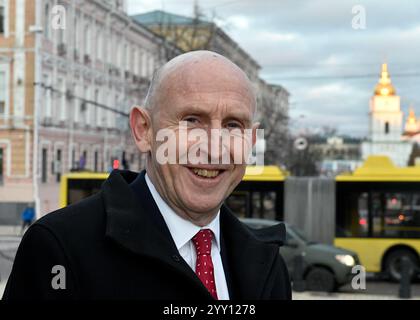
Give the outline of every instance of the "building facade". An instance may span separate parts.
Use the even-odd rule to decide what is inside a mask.
[[[33,171],[33,143],[34,139],[33,122],[33,114],[34,108],[33,99],[35,90],[33,85],[35,52],[34,51],[34,37],[28,28],[35,17],[35,1],[28,1],[24,7],[25,1],[10,1],[2,0],[0,4],[0,48],[1,52],[0,57],[0,223],[7,223],[19,216],[17,212],[28,202],[32,202],[34,197],[34,186],[32,177]],[[4,213],[13,212],[5,218]]]
[[[125,0],[3,0],[3,32],[0,36],[0,48],[2,52],[0,63],[0,179],[0,202],[28,203],[35,202],[38,217],[58,207],[58,187],[61,174],[74,170],[108,171],[115,160],[136,171],[142,166],[141,158],[131,138],[128,123],[128,113],[132,106],[143,102],[154,70],[165,62],[162,39],[129,17],[125,11]],[[0,208],[0,215],[5,214]]]
[[[311,139],[309,144],[312,149],[319,154],[318,170],[321,176],[334,176],[344,172],[353,172],[356,168],[362,164],[361,157],[361,139],[347,136],[331,135],[333,136],[325,136],[315,137]]]

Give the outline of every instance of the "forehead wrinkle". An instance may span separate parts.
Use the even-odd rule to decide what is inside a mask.
[[[236,119],[241,120],[245,122],[252,122],[252,114],[247,110],[245,110],[237,104],[229,106],[226,102],[219,102],[211,109],[203,106],[198,103],[188,104],[184,105],[180,112],[180,117],[187,115],[195,114],[207,117],[211,120],[216,119],[222,120],[225,119]]]

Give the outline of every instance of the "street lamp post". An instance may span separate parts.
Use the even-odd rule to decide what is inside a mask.
[[[41,80],[41,64],[42,60],[41,49],[40,42],[41,44],[41,36],[43,29],[39,25],[41,14],[40,10],[41,6],[37,4],[36,19],[38,24],[30,27],[29,31],[34,34],[35,38],[34,58],[35,66],[35,81],[34,83],[35,87],[35,91],[33,115],[33,153],[32,157],[33,173],[33,190],[35,206],[35,211],[37,219],[41,217],[40,208],[40,204],[38,184],[38,138],[39,132],[38,114],[40,110],[41,106],[41,97],[42,91]],[[40,0],[36,2],[39,4]]]

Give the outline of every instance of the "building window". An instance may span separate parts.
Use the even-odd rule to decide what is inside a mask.
[[[48,74],[44,74],[43,77],[44,91],[43,89],[44,95],[45,107],[43,112],[44,112],[43,116],[46,118],[51,118],[52,116],[52,94],[50,77]]]
[[[3,174],[4,176],[3,169],[3,148],[0,148],[0,185],[3,185]]]
[[[97,40],[96,49],[96,55],[97,59],[103,61],[104,59],[103,41],[102,34],[100,31],[97,31],[96,42]]]
[[[44,36],[47,38],[49,38],[50,34],[49,26],[50,16],[50,9],[49,4],[48,2],[45,6],[44,17]]]
[[[61,29],[58,30],[58,43],[61,44],[65,44],[65,36],[64,29],[59,28]]]
[[[87,120],[88,114],[88,105],[87,100],[89,100],[88,89],[87,85],[86,87],[85,85],[83,92],[84,90],[84,95],[83,93],[84,98],[81,103],[80,106],[80,114],[79,112],[80,117],[79,117],[81,125],[82,124],[88,124],[88,118]]]
[[[123,66],[123,45],[120,40],[117,45],[117,58],[116,65],[120,68],[124,67]]]
[[[142,62],[142,53],[140,49],[137,52],[137,75],[140,76],[141,76],[142,68],[141,64]]]
[[[101,124],[101,108],[98,106],[99,102],[99,90],[97,89],[95,89],[94,94],[94,103],[95,101],[94,110],[94,118],[93,122],[98,128]]]
[[[65,94],[66,88],[64,80],[61,78],[59,78],[58,81],[58,87],[60,91],[58,97],[59,95],[59,110],[60,108],[59,115],[59,120],[61,121],[65,121],[66,119],[66,98]]]
[[[85,25],[84,36],[84,46],[85,54],[88,54],[88,56],[91,52],[90,35],[90,29],[88,24]]]
[[[125,55],[125,70],[130,70],[130,52],[129,47],[126,43],[124,47]]]
[[[57,149],[56,156],[56,160],[54,164],[54,169],[56,176],[56,182],[60,182],[62,166],[62,153],[61,149]]]
[[[95,150],[94,155],[94,172],[98,172],[98,152],[99,151]]]
[[[47,150],[46,148],[42,148],[42,161],[41,178],[41,182],[43,183],[47,182]]]
[[[389,122],[385,122],[385,134],[388,134],[389,132]]]
[[[76,151],[74,146],[72,147],[71,158],[71,164],[70,171],[72,171],[76,166],[75,159],[76,161]]]
[[[6,76],[5,72],[0,72],[0,116],[6,115],[5,114],[6,110],[5,109],[5,105],[6,89],[6,81],[5,76]]]
[[[76,49],[78,46],[78,23],[77,14],[74,15],[73,30],[73,44]]]
[[[0,1],[0,33],[3,34],[5,29],[4,22],[5,24],[5,17],[4,6],[3,1]]]

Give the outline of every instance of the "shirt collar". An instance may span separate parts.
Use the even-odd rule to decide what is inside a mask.
[[[178,250],[191,240],[201,229],[210,229],[213,233],[215,242],[220,253],[220,209],[212,221],[208,225],[201,227],[194,224],[192,222],[181,217],[164,201],[146,173],[145,176],[146,183],[162,215],[174,241]]]

